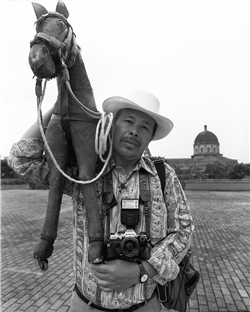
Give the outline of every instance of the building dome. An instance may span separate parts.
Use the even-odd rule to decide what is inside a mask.
[[[194,144],[194,157],[202,157],[210,155],[218,155],[220,154],[219,147],[219,143],[218,139],[216,135],[210,131],[207,130],[207,126],[205,124],[204,129],[204,131],[200,132],[195,139]]]
[[[195,139],[194,144],[219,144],[219,142],[217,136],[213,133],[207,130],[207,126],[205,124],[204,129],[204,131],[200,132]]]

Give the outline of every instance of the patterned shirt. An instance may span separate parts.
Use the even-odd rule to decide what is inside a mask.
[[[110,226],[111,232],[125,232],[127,227],[120,222],[121,204],[121,199],[131,198],[139,199],[139,171],[141,167],[148,172],[151,198],[150,234],[152,246],[148,261],[158,273],[143,284],[139,282],[123,291],[106,292],[101,290],[88,262],[88,236],[85,207],[80,185],[67,180],[63,192],[73,198],[73,247],[74,253],[73,265],[76,282],[78,287],[85,297],[95,304],[110,309],[126,309],[151,297],[157,284],[163,284],[175,278],[180,270],[178,265],[190,247],[193,223],[188,204],[180,183],[174,171],[168,164],[164,163],[165,171],[165,184],[164,195],[162,193],[160,180],[153,162],[147,158],[142,157],[137,163],[134,169],[128,174],[121,168],[116,166],[112,159],[109,163],[103,175],[112,170],[113,180],[113,192],[118,205],[112,208]],[[8,163],[18,175],[32,183],[49,186],[49,172],[48,165],[44,156],[44,150],[43,141],[38,139],[24,139],[14,144],[10,152]],[[105,206],[102,201],[103,183],[103,177],[96,181],[96,194],[104,228],[106,228]],[[143,215],[143,205],[140,203],[140,223],[135,229],[137,234],[145,229],[145,219]],[[75,177],[78,168],[72,165],[67,170],[68,176]],[[176,233],[167,236],[168,229],[177,229]]]

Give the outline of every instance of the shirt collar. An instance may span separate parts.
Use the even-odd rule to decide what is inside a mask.
[[[136,171],[140,170],[142,168],[146,170],[149,173],[153,175],[155,175],[155,173],[153,169],[153,162],[147,158],[141,157],[137,163],[136,164],[134,170],[133,168],[133,172]],[[104,175],[106,175],[111,169],[112,171],[115,166],[116,168],[116,165],[113,159],[110,159],[110,160],[105,170],[104,171]]]

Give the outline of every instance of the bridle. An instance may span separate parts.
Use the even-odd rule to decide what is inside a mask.
[[[70,94],[78,104],[82,110],[86,113],[92,118],[98,120],[101,118],[101,113],[93,111],[82,104],[75,96],[71,88],[69,81],[70,80],[69,75],[68,69],[75,63],[76,57],[79,51],[76,41],[76,37],[71,26],[68,22],[66,18],[61,14],[56,12],[51,12],[41,16],[37,21],[37,25],[36,29],[38,30],[40,24],[44,21],[49,17],[56,17],[61,19],[67,26],[57,38],[54,37],[43,32],[38,32],[30,43],[30,47],[37,43],[48,44],[57,49],[57,53],[60,61],[60,65],[56,72],[53,76],[49,77],[48,80],[56,77],[61,74],[66,85],[67,89]],[[41,100],[42,96],[45,91],[45,88],[42,92],[42,79],[37,77],[36,88],[36,94],[39,102]]]
[[[48,13],[41,16],[37,21],[37,25],[36,29],[38,30],[40,24],[44,21],[49,17],[56,17],[60,19],[64,22],[67,27],[62,31],[60,35],[56,38],[43,32],[37,32],[34,38],[30,43],[30,48],[37,43],[42,43],[46,45],[48,44],[57,50],[57,53],[61,63],[61,65],[56,72],[50,79],[57,77],[60,73],[66,64],[68,69],[75,63],[75,59],[79,49],[76,42],[75,35],[71,26],[68,22],[66,18],[61,14],[56,12],[51,12],[53,13]]]

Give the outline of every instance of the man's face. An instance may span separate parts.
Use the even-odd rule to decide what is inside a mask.
[[[142,155],[144,151],[153,137],[153,131],[155,124],[154,119],[148,115],[140,111],[132,109],[124,109],[119,112],[119,115],[115,123],[114,127],[113,150],[113,158],[117,164],[122,164],[122,161],[137,161]]]

